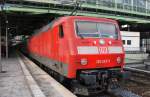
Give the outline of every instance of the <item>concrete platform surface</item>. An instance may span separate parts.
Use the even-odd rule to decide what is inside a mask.
[[[27,58],[20,54],[22,57],[16,54],[12,54],[10,58],[6,59],[3,59],[1,63],[3,64],[3,70],[7,71],[5,72],[7,73],[0,73],[0,97],[76,97],[76,96],[63,86],[51,77],[45,72],[35,64]]]
[[[144,59],[145,61],[148,57],[148,54],[146,53],[134,53],[130,54],[126,53],[125,56],[125,62],[126,64],[130,64],[134,63],[132,64],[137,63],[142,63]]]
[[[62,85],[56,81],[48,74],[36,65],[32,61],[28,60],[29,59],[23,56],[24,62],[32,75],[42,90],[43,92],[46,96],[47,97],[78,97],[76,96],[67,89]]]
[[[30,73],[23,61],[18,55],[14,53],[15,54],[11,54],[11,57],[7,59],[3,59],[2,61],[3,69],[4,71],[5,69],[6,73],[0,73],[0,97],[45,97],[44,93],[42,91]]]
[[[26,81],[25,76],[20,65],[19,60],[18,60],[16,55],[11,55],[9,59],[5,60],[7,59],[2,59],[3,70],[7,72],[5,73],[0,73],[0,97],[32,97],[32,94],[28,86]]]

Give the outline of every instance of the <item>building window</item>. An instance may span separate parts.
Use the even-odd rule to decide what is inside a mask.
[[[125,41],[126,40],[122,40],[124,46],[126,44]]]
[[[131,45],[131,40],[127,40],[127,45]]]

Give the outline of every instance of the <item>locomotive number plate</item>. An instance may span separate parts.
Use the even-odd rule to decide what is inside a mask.
[[[111,59],[106,59],[102,60],[96,60],[96,63],[99,64],[104,64],[112,62],[109,60]]]

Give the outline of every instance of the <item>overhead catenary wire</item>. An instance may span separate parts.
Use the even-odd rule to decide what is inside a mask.
[[[74,7],[72,11],[69,15],[70,16],[76,15],[78,10],[79,9],[83,6],[81,5],[87,0],[56,0],[60,2],[60,4],[65,5],[70,5]]]
[[[80,9],[82,7],[83,1],[77,0],[76,1],[74,5],[74,8],[70,15],[70,16],[78,14],[77,13],[78,9]]]

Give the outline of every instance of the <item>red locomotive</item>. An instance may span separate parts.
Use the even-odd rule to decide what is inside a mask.
[[[28,49],[32,57],[49,68],[53,71],[60,75],[65,79],[69,79],[72,81],[80,83],[80,85],[85,86],[86,86],[88,91],[91,92],[95,91],[95,90],[99,91],[103,89],[106,89],[110,83],[111,78],[112,79],[118,79],[118,76],[121,72],[122,68],[124,64],[124,51],[122,42],[118,25],[116,21],[110,19],[79,16],[65,16],[67,17],[62,17],[55,20],[49,24],[42,28],[28,40]]]

